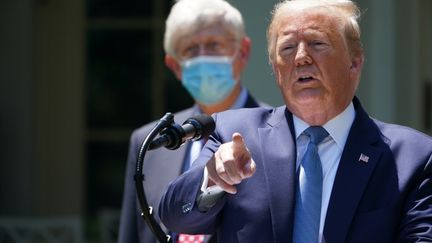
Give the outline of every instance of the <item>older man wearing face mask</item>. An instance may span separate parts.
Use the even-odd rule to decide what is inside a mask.
[[[224,0],[180,0],[173,6],[167,19],[164,39],[165,61],[167,66],[183,84],[195,101],[194,106],[174,114],[176,122],[182,124],[187,118],[200,113],[210,114],[230,109],[249,107],[256,107],[260,105],[241,84],[240,79],[248,61],[250,53],[250,40],[246,35],[242,17],[239,11]],[[190,167],[191,163],[199,153],[202,145],[199,141],[188,143],[174,151],[165,149],[150,151],[146,156],[143,170],[146,175],[145,191],[149,205],[153,206],[156,216],[158,210],[157,206],[163,191],[170,181],[174,179]],[[125,179],[119,237],[118,242],[123,243],[139,242],[144,243],[156,242],[155,238],[140,215],[140,210],[135,191],[134,177],[136,160],[140,146],[145,137],[156,123],[150,123],[134,131],[131,137]],[[174,237],[178,238],[180,232],[175,232]],[[210,236],[206,236],[204,241],[209,241]]]

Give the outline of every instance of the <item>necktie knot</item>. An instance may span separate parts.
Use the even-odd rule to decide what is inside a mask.
[[[328,133],[323,127],[319,126],[311,126],[304,131],[304,132],[310,139],[313,144],[317,145],[325,138],[329,135]]]

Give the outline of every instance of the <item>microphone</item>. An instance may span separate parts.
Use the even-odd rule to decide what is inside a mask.
[[[179,124],[174,123],[168,127],[162,130],[160,137],[151,142],[149,146],[149,150],[156,149],[163,146],[171,150],[174,150],[178,148],[185,142],[188,140],[198,140],[204,137],[208,137],[212,133],[215,128],[215,123],[212,117],[204,114],[201,114],[190,118],[185,121],[181,127]]]

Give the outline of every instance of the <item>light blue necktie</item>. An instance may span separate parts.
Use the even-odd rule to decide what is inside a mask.
[[[293,235],[293,243],[317,243],[319,240],[319,233],[321,209],[322,189],[323,179],[322,168],[317,146],[324,138],[328,136],[328,132],[320,126],[312,126],[307,129],[304,132],[310,139],[307,149],[302,159],[299,171],[298,172],[298,180],[296,194],[295,215]],[[300,182],[300,175],[302,176],[302,180]]]

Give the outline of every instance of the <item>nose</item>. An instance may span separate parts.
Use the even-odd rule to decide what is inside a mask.
[[[206,53],[206,49],[204,45],[200,44],[196,46],[195,45],[195,49],[193,54],[194,56],[198,56],[205,55]]]
[[[302,42],[298,44],[297,50],[295,58],[295,62],[296,66],[300,66],[313,64],[312,63],[312,59],[309,54],[307,48],[306,44]]]

